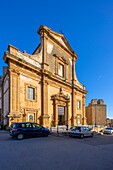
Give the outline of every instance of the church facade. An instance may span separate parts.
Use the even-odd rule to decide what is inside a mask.
[[[7,71],[3,79],[2,88],[2,105],[3,123],[9,125],[13,122],[30,121],[39,123],[46,127],[50,128],[52,126],[64,125],[68,126],[86,124],[85,103],[87,91],[86,91],[84,86],[78,81],[75,70],[75,67],[77,56],[70,46],[63,34],[56,33],[49,28],[45,26],[41,26],[38,30],[38,34],[40,35],[40,43],[33,53],[29,54],[25,51],[20,53],[19,49],[11,45],[8,45],[8,51],[4,53],[4,60],[8,65]],[[7,91],[4,90],[7,89]]]

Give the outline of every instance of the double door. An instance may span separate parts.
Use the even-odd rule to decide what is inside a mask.
[[[58,125],[65,125],[65,107],[63,106],[58,106]]]

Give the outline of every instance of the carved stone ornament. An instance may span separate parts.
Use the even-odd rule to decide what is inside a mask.
[[[20,74],[19,70],[18,70],[14,68],[15,69],[11,69],[10,71],[18,75]]]
[[[69,97],[67,100],[67,95],[66,96],[63,92],[63,88],[61,87],[60,86],[59,93],[51,96],[51,100],[57,100],[64,103],[61,104],[65,105],[63,104],[67,102],[68,99],[68,103],[70,101]]]

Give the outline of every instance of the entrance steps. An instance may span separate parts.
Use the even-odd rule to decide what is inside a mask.
[[[59,136],[63,136],[67,135],[68,130],[67,129],[66,131],[67,127],[66,125],[59,125],[55,127],[51,127],[50,129],[51,133],[51,135]]]

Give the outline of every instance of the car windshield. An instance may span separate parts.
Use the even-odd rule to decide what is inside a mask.
[[[10,127],[12,128],[16,128],[16,123],[12,123]]]
[[[11,126],[11,128],[21,128],[21,123],[12,123]]]

